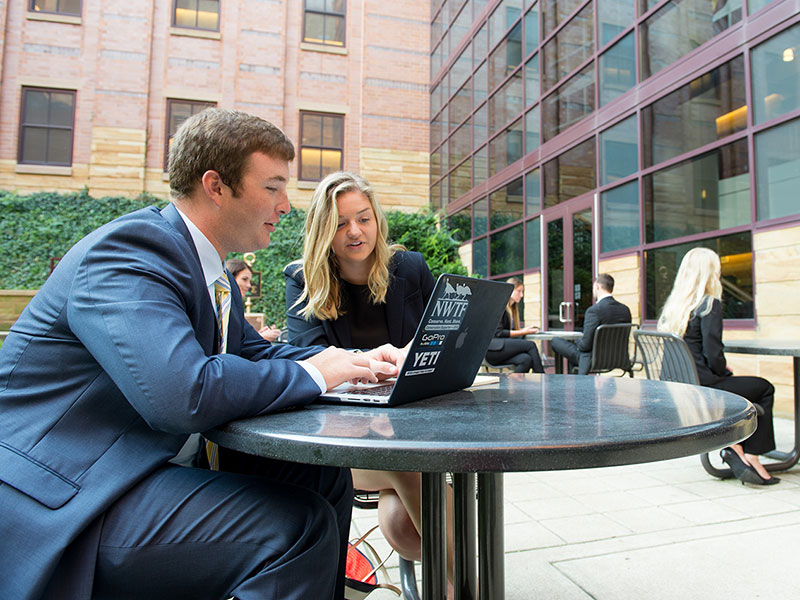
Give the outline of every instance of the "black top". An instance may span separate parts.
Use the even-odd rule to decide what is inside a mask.
[[[400,348],[412,339],[435,285],[435,281],[422,255],[411,251],[398,251],[392,256],[389,266],[390,281],[384,306],[385,314],[382,321],[388,329],[388,338],[383,338],[380,343],[389,343]],[[305,301],[296,307],[292,307],[302,293],[305,285],[303,266],[299,261],[285,266],[288,343],[298,346],[321,345],[348,348],[366,348],[354,343],[352,335],[354,330],[349,313],[331,321],[322,321],[316,318],[306,320],[299,313],[306,305]]]
[[[366,349],[374,348],[385,343],[389,338],[386,316],[386,304],[373,304],[368,285],[356,285],[342,280],[341,296],[342,302],[341,308],[343,312],[349,316],[351,327],[351,341],[354,347]]]
[[[701,385],[712,385],[731,375],[726,366],[726,361],[723,350],[722,335],[723,323],[722,308],[720,300],[713,299],[711,309],[709,313],[701,317],[696,314],[711,298],[707,297],[705,302],[701,303],[700,308],[691,315],[687,327],[684,338],[694,358]]]

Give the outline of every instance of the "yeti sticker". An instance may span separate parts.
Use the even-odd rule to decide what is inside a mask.
[[[408,376],[432,373],[435,371],[435,366],[442,351],[436,351],[417,351],[413,352],[413,361],[411,370],[406,371],[405,375]]]

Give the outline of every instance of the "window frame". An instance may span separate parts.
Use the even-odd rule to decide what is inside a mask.
[[[175,98],[167,98],[165,125],[164,151],[163,158],[163,163],[164,173],[168,172],[170,141],[174,134],[170,134],[171,112],[173,104],[179,103],[184,104],[189,104],[195,106],[201,106],[204,108],[212,108],[217,106],[216,102]],[[198,113],[192,113],[192,116]]]
[[[38,10],[35,8],[36,0],[29,0],[28,5],[28,11],[37,14],[60,15],[67,16],[82,17],[83,0],[79,0],[79,9],[77,13],[62,11],[64,10],[59,10],[59,6],[63,0],[56,0],[57,7],[55,11],[42,10]]]
[[[217,24],[216,28],[212,29],[204,27],[182,25],[177,23],[177,16],[178,0],[173,0],[172,4],[171,19],[171,26],[176,28],[185,29],[193,31],[216,32],[220,32],[222,0],[217,0]],[[197,14],[199,11],[199,0],[194,0],[195,4],[195,23],[197,23]]]
[[[299,127],[298,160],[298,168],[297,175],[298,181],[311,181],[316,182],[320,181],[323,177],[313,179],[303,178],[303,164],[302,157],[304,148],[319,150],[338,150],[340,154],[340,161],[338,170],[342,170],[344,162],[345,128],[345,116],[344,114],[315,111],[307,111],[301,110],[299,113]],[[307,115],[313,115],[325,117],[335,117],[341,120],[341,125],[342,135],[341,146],[333,146],[317,145],[303,144],[304,117]]]
[[[347,38],[346,33],[347,19],[347,4],[345,0],[343,4],[344,9],[340,12],[324,10],[311,9],[307,8],[308,0],[303,0],[303,15],[302,38],[302,43],[315,44],[324,47],[346,48]],[[323,17],[323,32],[325,20],[328,15],[336,17],[341,17],[343,21],[342,36],[341,42],[324,40],[320,41],[308,39],[306,33],[307,21],[307,17],[309,13],[320,15]]]
[[[19,124],[18,131],[17,164],[23,165],[30,165],[67,167],[72,166],[74,155],[75,129],[75,121],[77,90],[34,86],[22,86],[21,91]],[[35,127],[39,128],[44,127],[49,131],[50,129],[69,130],[71,133],[71,141],[70,146],[69,159],[67,163],[57,162],[35,162],[23,160],[24,138],[24,132],[26,127]],[[72,124],[69,128],[62,126],[48,124],[44,126],[41,124],[26,124],[25,120],[26,104],[26,95],[28,91],[59,93],[68,94],[72,96]]]

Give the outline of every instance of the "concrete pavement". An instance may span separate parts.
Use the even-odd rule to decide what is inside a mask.
[[[781,484],[766,487],[743,485],[736,479],[720,481],[705,473],[697,456],[655,463],[584,470],[505,474],[506,600],[588,600],[726,600],[734,598],[800,599],[800,466],[780,474]],[[794,445],[792,421],[775,418],[777,448],[787,450]],[[354,510],[353,535],[376,523],[376,511]],[[394,556],[388,560],[392,582],[399,582]],[[369,597],[375,600],[394,598],[394,594],[380,590]],[[377,547],[383,556],[389,546],[377,536]]]

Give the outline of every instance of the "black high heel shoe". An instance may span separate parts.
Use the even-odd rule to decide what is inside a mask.
[[[767,480],[761,477],[755,469],[750,465],[744,462],[735,451],[730,448],[725,448],[720,451],[720,455],[722,459],[731,469],[735,477],[744,483],[748,483],[756,485],[771,485],[774,478]]]
[[[768,479],[763,478],[761,475],[756,472],[761,480],[759,484],[760,485],[772,485],[776,484],[780,482],[780,478],[776,477],[777,476],[772,476]]]

